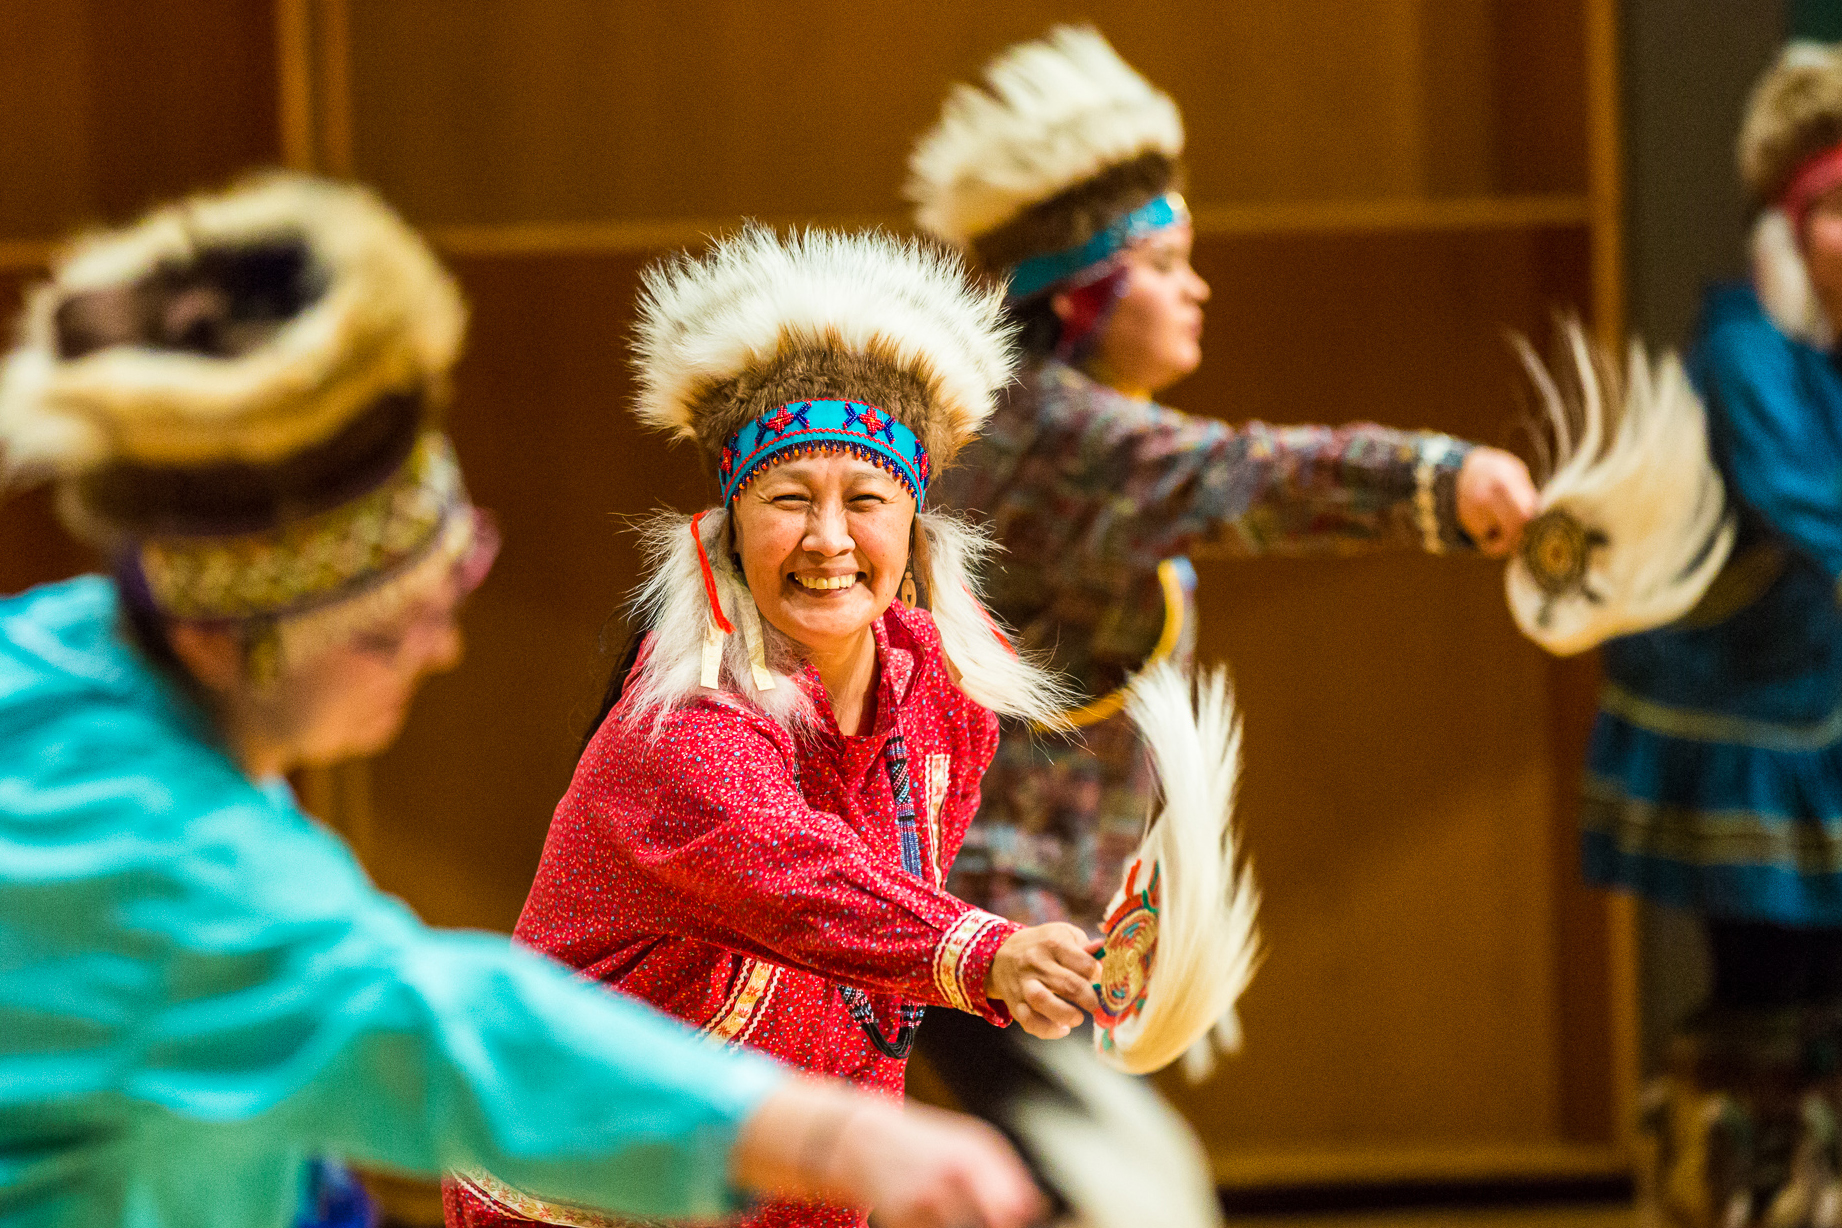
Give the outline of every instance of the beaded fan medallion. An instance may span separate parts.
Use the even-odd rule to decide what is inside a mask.
[[[1144,868],[1142,858],[1130,866],[1119,902],[1104,922],[1100,981],[1094,986],[1101,1005],[1095,1017],[1102,1048],[1113,1048],[1115,1031],[1138,1017],[1145,1003],[1156,953],[1160,880],[1159,867],[1154,862],[1148,883],[1141,890],[1137,881]]]
[[[1519,549],[1519,555],[1531,578],[1544,595],[1544,601],[1536,619],[1542,626],[1548,623],[1554,601],[1576,594],[1595,604],[1603,599],[1587,585],[1591,551],[1608,543],[1605,534],[1588,527],[1570,512],[1560,508],[1551,508],[1527,523]]]

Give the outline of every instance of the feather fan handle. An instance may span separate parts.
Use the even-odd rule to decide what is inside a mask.
[[[1540,362],[1524,338],[1515,338],[1516,349],[1542,404],[1544,434],[1552,443],[1551,470],[1542,485],[1539,514],[1525,529],[1521,546],[1506,571],[1506,592],[1512,614],[1523,633],[1552,653],[1571,656],[1608,640],[1665,625],[1687,614],[1705,594],[1731,553],[1737,525],[1709,451],[1705,409],[1674,353],[1653,364],[1639,341],[1632,341],[1622,385],[1608,360],[1590,344],[1576,321],[1565,328],[1566,356],[1559,379]]]
[[[1162,1069],[1199,1044],[1239,1042],[1233,1009],[1260,960],[1256,921],[1259,897],[1249,866],[1241,858],[1232,822],[1239,767],[1240,727],[1225,670],[1209,670],[1200,679],[1193,699],[1189,675],[1167,661],[1146,669],[1133,683],[1126,709],[1145,740],[1160,781],[1163,802],[1108,910],[1095,1044],[1103,1061],[1134,1074]],[[1191,1074],[1207,1074],[1209,1050],[1190,1062]]]
[[[1016,1042],[1033,1062],[1047,1085],[1031,1088],[1006,1107],[1004,1125],[1015,1133],[1056,1190],[1069,1202],[1085,1228],[1219,1228],[1223,1221],[1208,1157],[1183,1119],[1146,1083],[1103,1065],[1089,1048],[1072,1038],[1053,1042],[1025,1036]]]

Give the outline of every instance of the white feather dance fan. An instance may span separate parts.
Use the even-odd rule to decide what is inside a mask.
[[[1022,1091],[1004,1110],[1004,1125],[1016,1133],[1052,1185],[1074,1209],[1081,1228],[1217,1228],[1223,1221],[1208,1157],[1183,1119],[1146,1083],[1110,1068],[1076,1040],[1048,1041],[1025,1035],[1016,1041],[1045,1081]]]
[[[1506,571],[1506,589],[1511,612],[1524,634],[1557,656],[1579,653],[1617,636],[1633,634],[1673,622],[1694,608],[1727,561],[1736,535],[1735,518],[1726,505],[1724,485],[1710,457],[1705,410],[1674,353],[1652,365],[1639,341],[1631,344],[1622,389],[1609,364],[1598,358],[1576,322],[1565,330],[1570,361],[1565,392],[1520,337],[1518,351],[1540,395],[1555,447],[1551,472],[1541,487],[1539,515],[1526,526],[1519,552]]]
[[[991,415],[996,390],[1009,380],[1014,363],[1000,290],[973,290],[957,257],[879,233],[843,234],[812,231],[784,239],[752,226],[697,259],[681,256],[647,270],[636,331],[637,415],[644,423],[698,443],[717,458],[744,427],[801,402],[842,401],[871,407],[913,433],[926,455],[918,458],[920,481],[949,462]],[[804,701],[786,678],[799,664],[798,650],[766,625],[733,562],[727,506],[691,518],[661,517],[644,532],[652,563],[636,604],[655,637],[630,712],[653,719],[704,690],[732,690],[787,723],[803,719]],[[918,514],[912,566],[960,685],[970,698],[999,713],[1054,724],[1068,697],[1052,676],[1018,655],[980,604],[972,569],[987,547],[975,531],[939,513]]]
[[[960,248],[1017,217],[1022,211],[1148,153],[1176,162],[1184,149],[1184,129],[1177,106],[1123,61],[1097,30],[1063,25],[1044,38],[1010,48],[986,67],[984,88],[961,83],[952,87],[937,125],[919,141],[911,156],[905,195],[916,204],[918,225]]]
[[[1160,781],[1163,802],[1107,911],[1095,1045],[1102,1060],[1129,1073],[1155,1072],[1188,1053],[1185,1069],[1197,1080],[1213,1069],[1213,1044],[1231,1052],[1239,1048],[1240,1034],[1234,1006],[1255,972],[1260,952],[1255,922],[1259,899],[1249,867],[1241,860],[1232,823],[1239,766],[1240,729],[1225,671],[1205,673],[1192,700],[1190,678],[1167,661],[1148,668],[1132,683],[1126,709],[1146,742]]]

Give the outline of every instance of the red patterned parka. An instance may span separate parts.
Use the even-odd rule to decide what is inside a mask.
[[[980,779],[996,751],[998,720],[953,684],[931,616],[895,602],[873,626],[879,665],[871,733],[843,736],[811,666],[794,680],[812,698],[813,726],[795,733],[733,695],[708,692],[667,714],[662,728],[624,719],[631,687],[589,744],[550,827],[537,877],[515,932],[518,939],[725,1041],[763,1051],[799,1068],[901,1096],[905,1061],[880,1053],[858,1015],[890,1040],[925,1007],[970,1011],[1003,1026],[1009,1013],[983,994],[984,979],[998,947],[1020,926],[956,899],[941,886],[980,800]],[[446,1191],[450,1224],[609,1223],[573,1209],[545,1207],[490,1182]],[[744,1221],[757,1227],[862,1225],[856,1209],[769,1202]]]

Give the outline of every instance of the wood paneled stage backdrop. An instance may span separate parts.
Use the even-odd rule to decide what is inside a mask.
[[[901,226],[902,158],[950,81],[1055,20],[1092,19],[1186,110],[1201,272],[1214,284],[1204,368],[1168,398],[1183,409],[1232,421],[1373,419],[1513,444],[1520,398],[1504,330],[1546,335],[1553,310],[1579,309],[1610,339],[1620,324],[1616,62],[1611,0],[1316,0],[1312,3],[928,3],[551,0],[62,0],[0,0],[0,299],[9,317],[61,235],[254,165],[285,163],[369,180],[434,237],[465,283],[474,318],[452,423],[476,497],[499,513],[507,542],[498,570],[468,612],[469,661],[428,688],[400,745],[377,761],[307,781],[309,798],[352,836],[378,880],[438,923],[510,928],[606,668],[597,640],[636,575],[624,519],[658,505],[701,506],[714,488],[695,458],[638,432],[626,416],[628,311],[642,264],[740,218]],[[1202,563],[1203,657],[1233,664],[1246,717],[1245,833],[1264,887],[1270,957],[1245,1003],[1246,1051],[1200,1088],[1172,1087],[1232,1185],[1617,1173],[1636,1068],[1631,928],[1627,910],[1578,886],[1572,800],[1594,683],[1592,665],[1556,666],[1516,636],[1502,603],[1500,567],[1478,560],[1377,557]],[[36,494],[0,505],[0,589],[9,591],[83,566]]]

